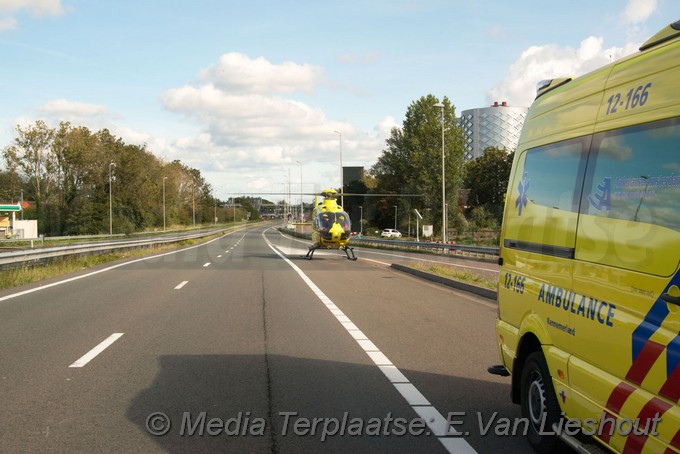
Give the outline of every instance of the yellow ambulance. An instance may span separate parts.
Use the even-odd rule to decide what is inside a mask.
[[[491,373],[512,376],[512,401],[521,405],[522,420],[528,421],[527,439],[537,452],[551,452],[561,439],[577,449],[606,447],[615,452],[680,453],[680,136],[680,20],[663,29],[640,47],[640,52],[575,79],[557,79],[542,83],[525,122],[510,176],[501,236],[497,336],[502,365],[489,367]]]

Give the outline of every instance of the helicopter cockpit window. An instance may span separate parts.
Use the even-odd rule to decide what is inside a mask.
[[[348,214],[344,212],[339,212],[337,213],[336,214],[336,222],[342,227],[345,232],[350,232],[351,230],[351,225],[350,218]]]
[[[315,221],[320,231],[326,231],[330,230],[334,222],[334,213],[319,213]]]
[[[350,232],[351,228],[351,223],[350,218],[348,214],[344,212],[324,212],[318,214],[315,220],[316,227],[322,232],[329,231],[335,223],[338,223],[345,232]]]

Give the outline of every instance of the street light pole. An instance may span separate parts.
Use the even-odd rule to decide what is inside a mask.
[[[300,218],[300,222],[304,222],[304,218],[303,213],[304,210],[303,205],[303,193],[302,172],[302,162],[300,161],[296,161],[300,166]]]
[[[360,210],[360,235],[362,235],[363,223],[363,206],[361,205],[359,206]]]
[[[414,209],[414,211],[416,215],[416,241],[419,242],[419,220],[423,219],[422,215],[421,215],[417,209]]]
[[[397,230],[397,220],[398,206],[396,205],[394,205],[395,211],[395,230]]]
[[[165,233],[166,229],[166,206],[165,187],[165,181],[168,177],[166,176],[164,177],[163,178],[163,226],[164,226],[163,230]]]
[[[444,104],[440,102],[437,103],[432,106],[441,108],[442,139],[442,240],[444,243],[447,241],[446,236],[446,211],[445,184],[445,160],[444,129],[445,124],[444,121]]]
[[[194,200],[195,185],[192,185],[192,214],[193,226],[195,229],[195,198]]]
[[[109,164],[109,211],[110,237],[112,234],[112,167],[115,167],[115,164],[112,160]]]
[[[340,185],[341,201],[341,205],[344,210],[344,176],[343,171],[342,148],[342,133],[339,131],[333,131],[338,134],[339,134],[340,154]]]

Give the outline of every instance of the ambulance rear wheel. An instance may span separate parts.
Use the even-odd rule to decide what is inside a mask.
[[[529,428],[527,437],[530,444],[535,451],[541,453],[552,453],[557,446],[558,439],[553,430],[553,424],[559,422],[561,415],[561,410],[559,406],[548,367],[542,352],[538,351],[530,354],[525,362],[521,377],[521,409],[522,417],[529,421]]]

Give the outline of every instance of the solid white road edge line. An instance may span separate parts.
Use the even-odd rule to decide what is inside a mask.
[[[79,368],[84,366],[121,337],[125,333],[114,333],[91,350],[79,359],[73,363],[68,367],[72,368]]]
[[[363,257],[360,259],[363,261],[367,261],[375,263],[389,267],[392,264],[388,263],[379,261],[378,260],[370,259]]]
[[[450,426],[444,417],[391,362],[359,329],[314,283],[301,269],[281,253],[265,236],[266,230],[261,234],[267,245],[293,269],[357,342],[362,349],[383,373],[412,408],[426,423],[428,427],[449,453],[476,453],[473,447],[462,438],[463,434]]]

